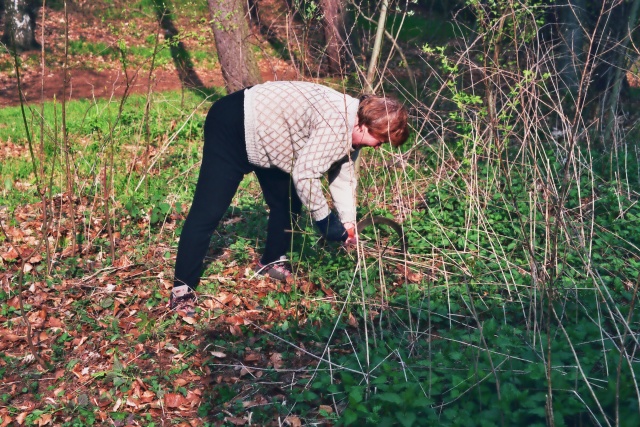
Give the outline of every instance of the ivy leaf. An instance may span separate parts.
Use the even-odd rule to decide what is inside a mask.
[[[353,387],[349,393],[349,399],[351,403],[358,403],[362,401],[363,399],[363,391],[361,387]]]
[[[416,414],[412,412],[407,412],[409,413],[398,413],[397,416],[398,420],[402,426],[409,427],[415,424],[416,418]]]
[[[396,404],[401,405],[403,402],[402,398],[397,394],[393,393],[385,392],[386,393],[381,393],[376,395],[376,398],[383,401]]]
[[[357,414],[353,411],[349,409],[347,409],[343,412],[342,416],[342,420],[344,423],[344,425],[350,425],[354,423],[358,420],[358,418]]]

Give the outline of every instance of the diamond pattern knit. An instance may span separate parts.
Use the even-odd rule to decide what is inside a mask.
[[[269,82],[245,90],[245,134],[249,163],[262,167],[276,167],[292,175],[295,187],[302,202],[309,210],[316,221],[329,215],[329,207],[323,194],[320,177],[329,170],[330,190],[342,222],[355,222],[355,197],[356,181],[353,162],[357,156],[357,150],[353,150],[351,136],[357,112],[358,100],[324,86],[307,82]]]

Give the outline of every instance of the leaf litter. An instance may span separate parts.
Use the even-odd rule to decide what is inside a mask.
[[[247,267],[230,262],[223,274],[204,278],[203,282],[217,283],[217,293],[201,294],[198,303],[200,312],[195,320],[168,311],[166,305],[170,291],[173,259],[166,260],[153,254],[167,252],[168,248],[162,241],[141,256],[133,234],[119,235],[116,241],[116,260],[108,266],[103,250],[93,242],[106,236],[106,230],[96,221],[83,229],[85,243],[79,246],[76,256],[64,242],[71,235],[70,222],[66,220],[68,199],[61,195],[52,202],[47,241],[51,250],[51,274],[46,276],[47,258],[38,233],[27,230],[43,230],[42,205],[36,203],[15,208],[13,222],[3,215],[2,224],[9,239],[0,243],[1,272],[0,283],[5,296],[0,311],[0,371],[4,375],[0,393],[7,405],[0,407],[0,427],[12,422],[23,425],[29,417],[37,425],[55,425],[73,420],[76,415],[70,408],[80,408],[93,413],[97,424],[114,425],[145,416],[157,422],[182,421],[196,426],[212,420],[220,424],[249,425],[252,408],[267,406],[285,400],[285,393],[277,386],[271,386],[271,393],[256,393],[256,383],[268,371],[282,372],[316,367],[316,360],[300,352],[293,359],[283,357],[282,343],[270,341],[268,346],[238,350],[238,342],[251,342],[248,332],[268,329],[289,319],[304,323],[309,301],[285,309],[277,301],[268,308],[260,306],[262,298],[274,292],[292,292],[292,283],[283,284],[262,278],[254,278]],[[22,254],[33,254],[25,264],[39,274],[25,276],[22,295],[28,327],[21,315],[17,283]],[[226,384],[243,391],[227,402],[202,407],[205,402],[216,401],[217,387]],[[27,337],[27,327],[31,328],[34,347],[48,366],[42,367],[32,359]],[[82,212],[90,207],[89,199],[76,199],[77,224],[83,224]],[[300,279],[296,286],[306,294],[325,287]],[[301,425],[298,417],[275,417],[270,424]],[[123,223],[121,227],[149,227],[145,224]],[[240,402],[240,410],[229,412],[234,401]],[[181,215],[176,214],[167,221],[182,220]],[[221,336],[228,345],[220,348]],[[213,342],[219,343],[212,349],[206,347]],[[33,253],[39,246],[42,253]]]

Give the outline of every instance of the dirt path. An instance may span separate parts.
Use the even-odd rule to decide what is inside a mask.
[[[128,83],[131,93],[146,93],[149,88],[149,71],[131,72],[127,77],[123,71],[108,70],[100,71],[78,69],[70,71],[68,87],[68,100],[119,97],[123,95]],[[43,100],[61,99],[63,91],[63,73],[61,69],[48,73],[43,79],[39,73],[32,72],[22,76],[21,86],[24,98],[27,103],[34,103]],[[180,90],[183,86],[176,71],[167,68],[157,70],[153,73],[151,88],[153,92]],[[18,79],[14,76],[0,75],[0,107],[19,105],[18,86]],[[261,66],[263,81],[278,80],[288,80],[297,78],[295,71],[283,63],[269,66]],[[201,70],[196,73],[206,88],[223,87],[224,83],[220,70]]]
[[[105,50],[114,46],[121,40],[129,47],[139,47],[143,45],[140,38],[145,35],[154,35],[158,30],[158,22],[153,19],[136,19],[135,23],[101,20],[109,8],[98,1],[94,4],[85,2],[81,7],[71,7],[69,14],[69,43],[76,43],[76,50],[68,59],[70,64],[68,90],[68,100],[121,97],[128,85],[132,93],[146,93],[149,88],[149,70],[136,71],[132,65],[126,76],[117,57],[105,54]],[[42,20],[42,9],[38,13],[36,34],[38,42],[45,45],[47,66],[43,77],[38,50],[22,53],[21,87],[24,99],[30,104],[44,100],[61,99],[63,91],[64,31],[65,18],[61,10],[46,9],[46,21]],[[11,55],[4,51],[0,55],[0,107],[18,105],[20,100],[18,86]],[[259,64],[263,81],[297,79],[297,73],[285,60],[264,54]],[[151,90],[155,92],[179,90],[184,86],[179,77],[174,63],[170,62],[155,69],[152,77]],[[195,61],[195,74],[205,88],[222,87],[224,83],[219,65],[211,65],[211,61],[204,65]],[[210,37],[209,25],[186,15],[181,11],[175,24],[176,28]],[[187,54],[202,49],[202,40],[191,35],[180,40]],[[269,44],[257,36],[253,42],[265,49]],[[140,63],[140,58],[133,57],[132,61]],[[127,2],[117,1],[121,6]],[[3,22],[0,16],[0,28]],[[213,50],[213,38],[210,42]]]

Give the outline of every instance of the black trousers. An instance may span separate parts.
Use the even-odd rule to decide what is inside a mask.
[[[286,253],[291,244],[291,230],[295,219],[300,213],[302,204],[295,190],[290,174],[275,168],[262,168],[251,165],[248,160],[244,132],[244,89],[224,97],[214,103],[207,115],[204,128],[204,143],[202,161],[193,201],[180,237],[175,267],[174,286],[186,284],[192,289],[197,288],[202,272],[204,258],[207,252],[211,237],[222,217],[230,205],[239,185],[246,173],[255,172],[270,211],[268,222],[266,248],[261,260],[264,265],[278,259]]]

